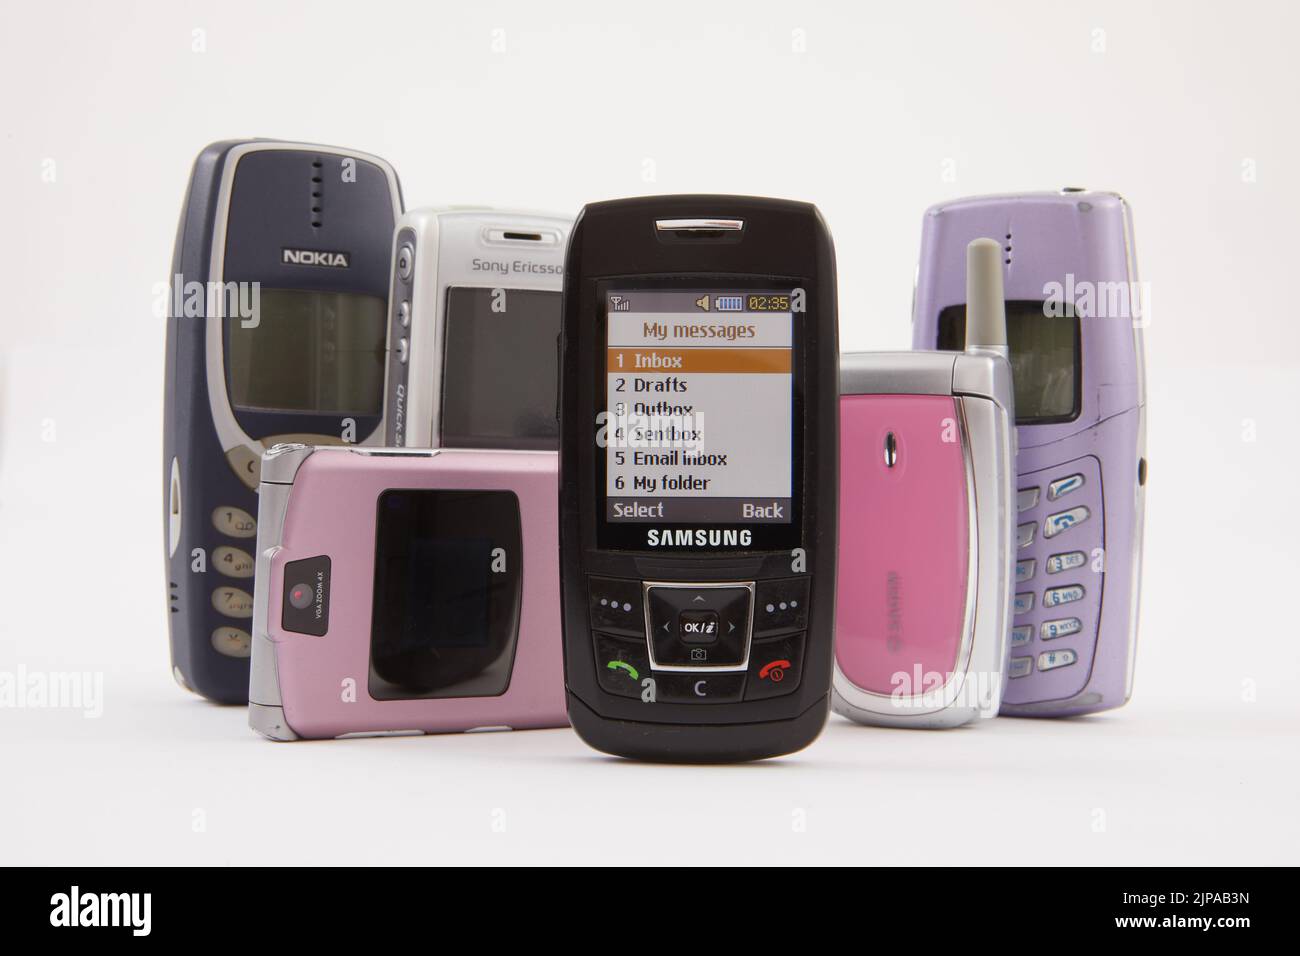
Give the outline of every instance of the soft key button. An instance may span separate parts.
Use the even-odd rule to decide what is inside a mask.
[[[589,610],[592,629],[608,631],[644,637],[645,621],[640,581],[632,580],[589,577]]]
[[[1084,478],[1082,474],[1074,474],[1052,481],[1048,487],[1048,500],[1056,500],[1082,487],[1084,483]]]
[[[755,597],[754,633],[759,636],[787,631],[802,631],[807,629],[810,578],[802,577],[758,582]]]

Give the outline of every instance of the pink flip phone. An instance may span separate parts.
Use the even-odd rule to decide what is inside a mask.
[[[250,726],[274,740],[567,726],[562,660],[558,567],[558,464],[556,452],[452,449],[433,450],[320,447],[292,444],[273,446],[262,462],[250,694]]]
[[[1014,419],[1011,371],[1007,355],[999,244],[978,239],[968,247],[967,285],[970,321],[966,352],[855,353],[842,355],[840,530],[833,709],[860,723],[920,727],[952,726],[998,713],[1007,658],[1007,631],[1011,616],[1014,495]]]

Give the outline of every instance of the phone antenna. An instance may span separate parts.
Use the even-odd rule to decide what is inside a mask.
[[[977,238],[967,245],[966,306],[966,349],[993,351],[1008,357],[1001,245],[991,238]]]

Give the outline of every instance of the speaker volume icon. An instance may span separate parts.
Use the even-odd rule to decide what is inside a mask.
[[[705,294],[695,300],[695,305],[702,310],[709,311],[710,307],[710,299],[708,294]]]

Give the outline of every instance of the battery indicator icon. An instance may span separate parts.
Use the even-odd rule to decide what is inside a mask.
[[[721,296],[715,296],[715,305],[716,311],[723,312],[736,312],[743,311],[743,296]]]

